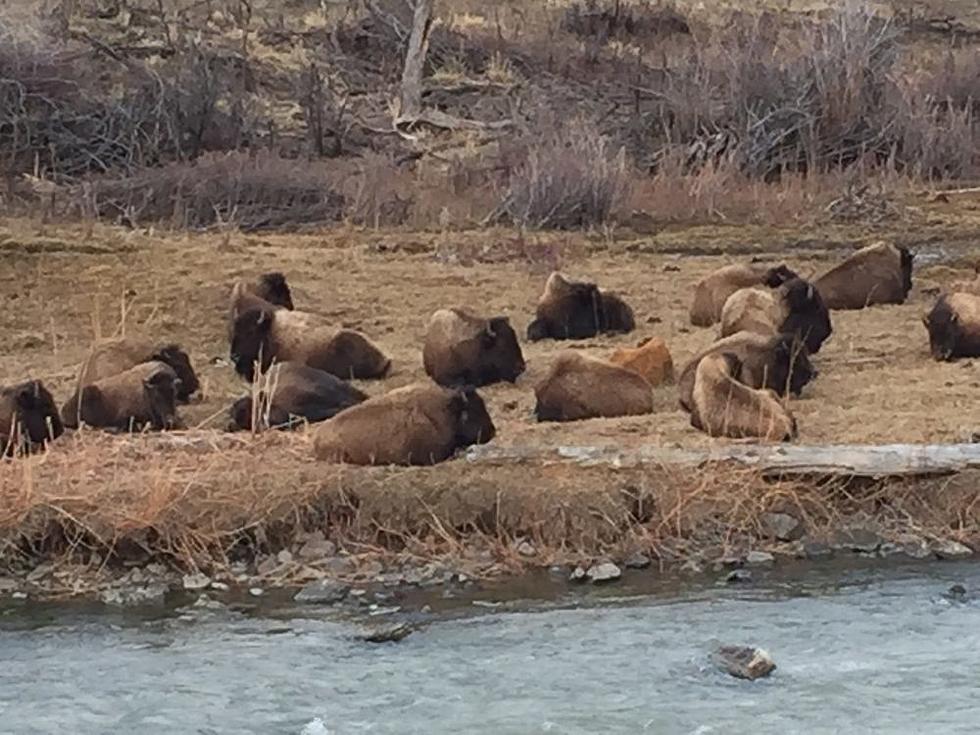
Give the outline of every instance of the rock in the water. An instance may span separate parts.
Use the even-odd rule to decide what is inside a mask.
[[[624,560],[624,566],[633,569],[644,569],[650,566],[652,562],[648,556],[642,553],[638,552],[631,555]]]
[[[771,537],[781,541],[794,541],[802,537],[804,530],[802,525],[799,520],[790,514],[778,512],[770,512],[762,514],[761,519],[761,523],[766,533]]]
[[[750,565],[766,565],[774,563],[774,556],[770,553],[762,551],[750,551],[746,556],[745,562]]]
[[[264,589],[260,587],[250,587],[248,591],[251,596],[256,597],[260,597],[264,595]]]
[[[836,550],[843,550],[871,554],[876,552],[883,540],[877,533],[865,528],[854,528],[850,529],[842,529],[835,533],[830,546]]]
[[[804,540],[802,549],[805,559],[813,560],[829,557],[833,555],[833,550],[830,545],[822,541],[816,540]]]
[[[196,591],[203,590],[209,587],[212,581],[208,576],[200,573],[194,573],[196,574],[184,575],[182,580],[183,588],[189,591]]]
[[[165,596],[168,590],[167,585],[157,583],[134,587],[111,588],[103,590],[99,593],[99,599],[103,604],[120,607],[133,607],[147,605],[158,605],[163,604]]]
[[[311,583],[302,588],[294,597],[295,601],[303,603],[320,604],[333,604],[343,601],[350,592],[350,586],[333,580],[323,579]]]
[[[614,581],[620,578],[622,573],[618,566],[610,562],[606,562],[591,566],[586,573],[589,580],[594,584],[604,583]]]
[[[723,646],[715,652],[714,659],[717,666],[723,671],[734,677],[749,680],[754,680],[768,676],[777,666],[767,652],[762,649],[744,646]]]
[[[725,578],[725,582],[729,584],[745,584],[750,583],[754,580],[750,571],[742,569],[737,569],[730,572]]]
[[[953,584],[943,595],[943,597],[952,602],[966,602],[968,599],[968,593],[965,587],[960,584]]]
[[[951,559],[968,557],[974,555],[971,548],[961,543],[951,539],[945,539],[933,543],[932,551],[941,559]]]
[[[370,629],[364,632],[359,636],[362,641],[373,643],[397,642],[404,639],[413,632],[412,626],[406,623],[398,623],[394,624],[386,625]]]
[[[584,582],[587,578],[587,572],[582,566],[578,566],[569,574],[569,581],[574,582]]]

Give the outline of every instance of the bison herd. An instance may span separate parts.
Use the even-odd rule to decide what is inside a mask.
[[[482,316],[460,308],[439,309],[428,320],[421,361],[432,382],[412,384],[371,398],[347,381],[354,379],[383,379],[392,365],[382,349],[359,331],[339,328],[317,314],[296,309],[285,276],[276,272],[233,287],[227,325],[231,363],[251,389],[230,407],[230,429],[259,430],[318,423],[313,440],[315,455],[322,460],[359,464],[431,464],[450,458],[461,448],[490,441],[497,431],[477,388],[502,381],[513,382],[527,369],[517,334],[505,316]],[[711,436],[785,441],[797,437],[798,425],[782,397],[799,394],[818,374],[810,359],[832,335],[830,311],[904,302],[911,288],[912,255],[906,249],[880,242],[862,249],[811,282],[782,265],[728,265],[703,278],[695,287],[689,321],[697,327],[719,326],[718,339],[685,366],[676,378],[680,407],[690,415],[690,424]],[[188,355],[179,346],[131,339],[98,342],[81,366],[73,393],[59,409],[41,381],[32,380],[0,390],[0,453],[28,452],[79,426],[126,431],[179,429],[178,407],[200,388]],[[601,359],[573,351],[559,352],[535,388],[537,421],[567,421],[648,414],[653,411],[653,387],[675,380],[670,353],[663,339],[651,338]],[[529,341],[580,339],[603,333],[631,333],[636,322],[632,308],[617,294],[552,273],[525,336]],[[924,321],[935,360],[980,356],[980,290],[966,284],[940,296]]]

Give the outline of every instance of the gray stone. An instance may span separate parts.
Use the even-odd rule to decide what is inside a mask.
[[[640,552],[638,552],[631,555],[624,560],[624,566],[633,569],[644,569],[649,567],[652,562],[648,556]]]
[[[184,575],[182,579],[182,585],[185,590],[192,591],[197,591],[205,589],[210,586],[212,580],[206,575],[199,573]]]
[[[804,530],[802,525],[799,520],[790,514],[778,512],[763,513],[760,520],[763,528],[767,535],[781,541],[795,541],[803,536]]]
[[[697,560],[690,559],[681,564],[680,571],[686,574],[698,575],[704,573],[704,567]]]
[[[370,561],[364,563],[359,567],[358,572],[362,577],[375,577],[381,574],[384,570],[383,565],[377,561]]]
[[[528,557],[536,556],[537,552],[533,544],[527,541],[522,541],[517,547],[517,551],[521,556]]]
[[[358,636],[363,641],[371,643],[378,643],[397,642],[402,640],[413,632],[412,626],[406,623],[393,623],[395,624],[383,625],[366,630]]]
[[[324,579],[309,584],[302,588],[294,597],[295,602],[317,604],[333,604],[343,601],[351,591],[349,585],[329,579]]]
[[[11,594],[13,599],[18,600],[26,600],[28,597],[28,593],[21,591],[16,591]]]
[[[902,554],[910,558],[920,560],[926,559],[932,557],[932,551],[927,542],[923,539],[917,539],[905,542],[900,545],[900,549]]]
[[[767,652],[762,649],[744,646],[723,646],[716,650],[713,657],[716,665],[724,672],[736,678],[754,680],[770,675],[772,671],[776,669],[776,665]]]
[[[618,566],[610,562],[605,562],[590,567],[586,573],[587,577],[593,584],[597,584],[609,582],[617,580],[621,577],[622,573]]]
[[[334,543],[330,541],[322,539],[311,539],[305,542],[300,548],[298,552],[299,557],[306,560],[323,558],[333,556],[336,552],[336,547]]]
[[[107,605],[121,607],[131,607],[147,605],[158,605],[163,604],[168,589],[166,585],[158,583],[153,583],[144,586],[134,587],[114,587],[100,591],[99,596],[100,601]]]
[[[217,610],[224,609],[225,605],[219,601],[211,598],[206,593],[202,593],[194,603],[194,607],[200,609]]]
[[[812,560],[831,557],[833,554],[833,550],[830,545],[822,541],[816,540],[805,540],[802,547],[802,553],[806,559]]]
[[[749,565],[768,565],[774,563],[774,556],[769,552],[752,550],[746,556],[746,563]]]
[[[574,582],[584,582],[587,578],[587,573],[585,569],[581,566],[577,566],[569,575],[569,581]]]
[[[879,547],[883,543],[883,539],[876,533],[868,529],[860,528],[842,529],[834,534],[830,544],[833,549],[870,554],[875,553]]]
[[[269,556],[258,563],[256,570],[259,576],[265,576],[274,572],[279,566],[278,560],[274,556]]]
[[[255,597],[259,597],[264,595],[264,590],[259,587],[251,587],[248,591],[251,596]]]
[[[751,583],[753,580],[752,572],[742,569],[732,570],[726,577],[724,581],[728,584],[744,584]]]
[[[126,583],[134,585],[139,585],[146,581],[146,576],[143,570],[138,567],[131,570],[125,577]]]
[[[742,566],[744,563],[745,557],[742,555],[731,555],[731,554],[720,558],[715,562],[716,568],[736,568]]]
[[[349,557],[331,557],[317,564],[325,571],[335,576],[341,576],[350,574],[355,571],[355,564]]]
[[[34,568],[27,574],[26,581],[30,583],[34,583],[42,579],[53,571],[53,566],[49,564],[43,564]]]
[[[220,592],[226,592],[230,589],[229,585],[223,582],[216,581],[212,581],[210,586],[212,590]]]
[[[13,592],[18,589],[19,585],[17,580],[6,577],[0,577],[0,594],[7,594]]]
[[[951,539],[945,539],[943,540],[935,541],[932,546],[933,552],[941,559],[952,559],[968,557],[974,555],[971,548],[961,543]]]
[[[968,593],[965,587],[960,584],[953,584],[943,595],[943,597],[952,602],[962,603],[969,600]]]
[[[293,554],[288,550],[284,549],[279,551],[276,558],[279,563],[283,565],[292,563],[293,559]]]

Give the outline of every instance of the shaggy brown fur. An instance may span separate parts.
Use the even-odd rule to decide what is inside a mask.
[[[315,456],[322,460],[362,465],[430,465],[451,458],[458,449],[490,441],[495,436],[495,429],[482,398],[472,388],[450,389],[431,384],[414,384],[368,400],[344,411],[319,426],[314,437]]]
[[[528,327],[527,336],[530,341],[545,339],[580,339],[594,336],[600,333],[626,333],[635,329],[635,319],[632,309],[616,294],[599,289],[595,283],[569,281],[561,273],[553,272],[547,281],[544,292],[537,305],[536,318]]]
[[[913,255],[905,248],[900,248],[886,242],[879,242],[861,249],[815,280],[814,284],[820,292],[827,307],[836,310],[853,310],[876,304],[903,304],[912,286],[912,269]]]
[[[816,353],[832,332],[829,311],[823,303],[820,294],[813,285],[802,279],[795,278],[774,289],[741,289],[730,296],[723,309],[721,323],[721,336],[725,337],[741,331],[747,331],[765,335],[791,334],[804,343],[811,354]]]
[[[693,397],[693,409],[691,413],[691,425],[711,436],[739,438],[755,437],[771,441],[789,441],[797,436],[797,428],[795,420],[779,401],[772,391],[751,388],[739,381],[741,365],[737,357],[731,353],[712,354],[701,360],[697,368]]]
[[[187,354],[179,346],[172,344],[163,344],[140,338],[122,338],[106,340],[96,343],[80,369],[77,389],[124,372],[140,364],[153,361],[159,361],[171,366],[180,382],[177,387],[177,401],[186,402],[201,386]]]
[[[290,289],[283,274],[278,272],[270,272],[262,275],[252,282],[241,280],[234,284],[230,300],[229,323],[229,332],[233,329],[234,324],[239,315],[250,309],[267,308],[271,310],[278,308],[293,310],[294,306]]]
[[[783,264],[775,267],[752,264],[735,264],[720,268],[702,279],[695,287],[694,297],[690,312],[691,323],[696,326],[706,327],[716,323],[720,320],[725,301],[739,289],[761,286],[776,287],[797,275]]]
[[[980,357],[980,295],[969,293],[952,293],[941,296],[930,312],[923,320],[929,334],[931,353],[936,360],[947,361],[962,357]]]
[[[31,380],[16,385],[0,388],[0,457],[18,450],[29,451],[57,438],[63,433],[64,428],[53,398],[41,381]]]
[[[231,430],[253,430],[253,417],[258,420],[254,427],[261,431],[270,428],[292,428],[305,422],[313,423],[327,420],[342,411],[367,399],[365,394],[348,383],[326,372],[293,362],[276,363],[260,379],[258,412],[253,410],[253,396],[249,395],[238,399],[231,409]]]
[[[741,363],[741,381],[753,388],[767,388],[782,396],[788,393],[799,395],[805,385],[818,375],[810,361],[808,351],[791,335],[766,336],[750,332],[740,332],[717,341],[706,350],[698,354],[685,366],[678,380],[679,401],[682,408],[690,413],[693,406],[693,393],[697,367],[702,359],[712,354],[733,353]]]
[[[66,427],[77,428],[81,422],[97,428],[109,428],[127,431],[136,431],[148,428],[159,430],[179,428],[176,410],[177,374],[168,364],[158,361],[149,361],[83,387],[79,398],[75,395],[62,406],[62,417]]]
[[[601,417],[614,417],[646,414],[653,410],[652,388],[647,380],[631,370],[571,351],[567,351],[558,355],[547,374],[535,388],[536,401],[535,414],[539,421],[570,421]]]
[[[249,310],[240,315],[234,325],[231,349],[231,358],[239,375],[251,381],[254,376],[254,365],[261,360],[261,370],[267,370],[274,360],[278,362],[293,361],[319,369],[345,379],[355,378],[368,379],[385,377],[390,367],[390,359],[362,334],[352,330],[338,329],[317,316],[306,312],[262,309]]]
[[[423,362],[426,373],[437,383],[448,386],[459,385],[481,386],[502,381],[514,382],[526,366],[515,332],[506,317],[482,318],[461,309],[442,309],[433,314],[428,325],[423,350]]]
[[[652,337],[642,341],[634,348],[621,348],[614,351],[609,359],[611,363],[632,371],[643,377],[654,387],[674,380],[674,371],[672,357],[664,340],[658,337]]]

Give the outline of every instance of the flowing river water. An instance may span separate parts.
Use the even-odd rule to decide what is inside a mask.
[[[284,597],[216,609],[177,607],[137,612],[77,604],[0,606],[0,732],[27,735],[178,734],[346,735],[358,733],[754,733],[976,733],[980,727],[980,601],[950,601],[944,594],[953,583],[980,590],[980,566],[966,562],[852,567],[799,566],[758,573],[752,586],[728,586],[709,578],[686,580],[637,571],[610,587],[573,587],[546,575],[451,596],[429,592],[402,600],[400,613],[420,626],[400,643],[370,644],[353,635],[360,621],[323,608],[297,606]],[[769,679],[750,682],[732,679],[711,667],[709,654],[717,645],[753,644],[767,649],[779,666]]]

